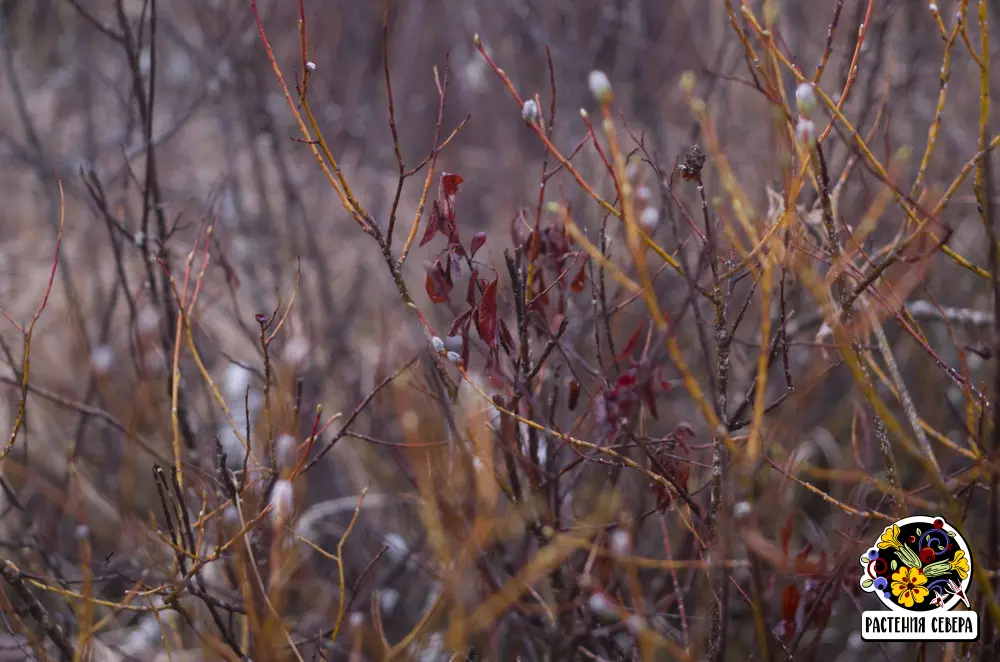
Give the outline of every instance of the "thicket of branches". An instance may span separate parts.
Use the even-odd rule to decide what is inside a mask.
[[[357,2],[15,0],[0,4],[3,68],[0,244],[4,418],[9,433],[0,452],[1,660],[845,660],[860,656],[990,660],[1000,658],[1000,428],[996,424],[1000,298],[999,192],[996,186],[997,3],[963,0],[943,5],[865,0],[801,3],[764,1]],[[976,565],[970,595],[983,631],[978,643],[873,644],[860,641],[860,611],[879,608],[860,588],[858,558],[887,524],[912,514],[940,515],[962,530]]]

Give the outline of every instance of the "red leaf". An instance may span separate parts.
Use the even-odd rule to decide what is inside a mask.
[[[654,420],[658,420],[658,414],[652,387],[650,382],[647,381],[644,385],[642,391],[646,401],[647,406]]]
[[[549,302],[549,297],[542,273],[540,272],[536,272],[537,282],[537,288],[539,292],[534,299],[536,307],[540,308],[546,306]]]
[[[472,238],[470,246],[471,257],[475,257],[475,255],[480,248],[485,244],[487,237],[486,232],[480,232],[475,234]]]
[[[639,327],[636,330],[627,342],[625,347],[616,359],[616,362],[620,362],[629,355],[630,355],[636,346],[643,327],[644,323],[640,323]]]
[[[453,199],[457,193],[460,184],[461,184],[465,181],[460,175],[452,173],[442,173],[442,189],[445,196]]]
[[[516,247],[524,247],[530,238],[532,232],[531,227],[527,222],[525,210],[518,211],[513,220],[511,226],[512,243]]]
[[[571,378],[569,381],[569,394],[568,407],[570,411],[574,411],[579,401],[580,389],[580,383],[575,379]]]
[[[781,608],[782,619],[790,622],[794,622],[795,617],[799,602],[800,596],[798,589],[794,584],[790,584],[782,591]]]
[[[419,246],[423,246],[433,239],[433,238],[440,230],[444,222],[444,217],[438,201],[434,201],[432,205],[424,235]]]
[[[472,309],[476,306],[476,284],[478,280],[478,270],[474,269],[468,282],[467,293],[467,302]]]
[[[428,273],[426,278],[425,287],[428,295],[432,302],[437,303],[441,303],[445,302],[449,299],[441,285],[440,279],[431,273]]]
[[[514,340],[512,335],[506,324],[502,318],[500,318],[500,339],[504,349],[508,356],[513,352],[514,346]]]
[[[449,336],[455,336],[463,325],[463,324],[467,326],[471,315],[473,311],[470,309],[458,316],[454,321],[448,333]]]
[[[587,278],[586,270],[587,262],[590,260],[588,255],[583,261],[579,271],[571,282],[570,287],[573,292],[581,292],[584,286]]]
[[[789,515],[784,526],[782,527],[780,536],[783,552],[787,559],[790,540],[792,532],[792,515]]]
[[[498,280],[494,280],[493,282],[486,285],[480,302],[477,308],[477,330],[481,338],[492,348],[496,348],[497,316],[497,288]]]
[[[455,222],[455,198],[460,185],[464,181],[462,177],[456,174],[450,173],[443,173],[441,179],[441,204],[446,222],[445,228],[450,239],[457,242],[457,230]]]
[[[432,263],[425,264],[427,275],[425,285],[426,290],[431,300],[436,303],[440,303],[448,301],[453,285],[450,275],[442,266],[439,258]]]

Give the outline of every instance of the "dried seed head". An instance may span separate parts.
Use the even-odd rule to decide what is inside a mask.
[[[447,354],[447,360],[456,365],[461,366],[463,362],[461,355],[453,351],[449,351]]]
[[[803,82],[797,87],[795,95],[797,107],[799,112],[804,115],[808,115],[816,106],[816,97],[813,84],[808,82]]]
[[[696,144],[690,147],[685,153],[683,157],[683,161],[680,167],[681,173],[684,178],[691,180],[699,178],[702,170],[706,161],[706,155],[700,146]]]
[[[437,354],[441,355],[446,353],[446,349],[444,340],[437,336],[433,336],[431,340],[431,344],[433,349]]]
[[[316,64],[312,61],[307,61],[305,65],[306,71],[310,73],[314,72],[316,69]]]
[[[598,70],[593,70],[588,77],[588,85],[591,92],[599,103],[603,105],[609,104],[613,99],[613,91],[609,80],[606,74]]]
[[[539,118],[539,109],[537,104],[534,99],[529,99],[522,105],[521,114],[522,120],[529,125],[537,123]]]

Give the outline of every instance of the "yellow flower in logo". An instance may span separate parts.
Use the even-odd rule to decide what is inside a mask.
[[[958,550],[955,554],[953,559],[950,562],[950,567],[959,574],[960,578],[964,580],[969,575],[969,564],[964,551]]]
[[[901,547],[901,544],[899,540],[900,528],[899,526],[895,524],[885,529],[877,544],[878,548],[882,549],[893,548],[897,549]]]
[[[925,586],[927,579],[919,568],[903,566],[892,576],[891,589],[899,604],[910,609],[916,603],[922,603],[925,597],[929,596],[929,591]]]

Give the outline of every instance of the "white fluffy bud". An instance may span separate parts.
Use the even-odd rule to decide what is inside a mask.
[[[815,125],[811,120],[805,119],[800,119],[796,126],[796,135],[798,139],[808,150],[815,146],[817,137]]]
[[[521,112],[522,120],[529,125],[537,122],[539,118],[539,109],[537,104],[534,99],[527,99],[522,107]]]
[[[279,469],[292,468],[297,460],[297,440],[291,435],[286,433],[279,436],[275,441],[275,456],[277,465]]]
[[[613,98],[613,92],[610,81],[605,73],[598,70],[593,70],[588,77],[588,85],[591,92],[599,103],[603,105],[611,102]]]
[[[631,552],[631,537],[627,530],[621,529],[617,529],[611,536],[609,545],[612,552],[619,556],[628,556]]]
[[[270,504],[273,508],[271,515],[272,519],[277,523],[287,522],[293,511],[293,487],[291,482],[285,479],[281,479],[275,482],[270,498]]]
[[[296,335],[289,340],[284,349],[283,354],[284,361],[290,365],[297,368],[302,366],[308,357],[310,350],[310,344],[307,338],[301,335]]]
[[[806,82],[802,82],[797,88],[795,93],[797,108],[801,114],[806,115],[810,113],[815,108],[816,102],[816,97],[813,84]]]
[[[658,226],[660,219],[660,214],[658,209],[653,206],[646,206],[639,216],[639,223],[645,231],[652,231]]]
[[[598,616],[607,619],[615,619],[618,615],[618,611],[610,598],[604,593],[599,591],[593,593],[588,600],[588,607]]]
[[[91,355],[91,365],[94,372],[99,375],[106,375],[112,368],[114,364],[114,351],[109,345],[99,345],[93,348]]]

